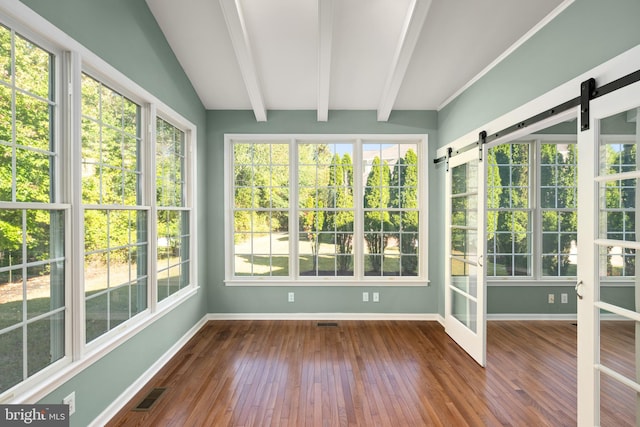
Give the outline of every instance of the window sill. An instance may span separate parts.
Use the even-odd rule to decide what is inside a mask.
[[[365,278],[357,280],[341,280],[334,277],[328,278],[316,279],[312,280],[306,279],[284,279],[280,280],[268,279],[237,279],[225,280],[225,286],[232,287],[356,287],[387,286],[400,287],[404,286],[413,287],[425,287],[430,285],[430,280],[418,278],[406,279],[402,279],[395,277],[371,278]]]
[[[494,278],[487,278],[486,283],[488,287],[504,287],[533,286],[537,287],[546,286],[560,286],[575,287],[577,280],[575,277],[567,278],[552,278],[536,279],[529,277],[520,278],[508,277],[496,279]],[[601,279],[601,284],[606,287],[619,286],[635,286],[635,282],[633,278],[615,280],[609,279]]]

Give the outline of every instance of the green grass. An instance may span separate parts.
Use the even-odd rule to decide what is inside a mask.
[[[52,352],[57,353],[56,348],[64,349],[64,313],[58,313],[27,325],[27,338],[28,356],[27,361],[28,375],[30,376],[62,357],[64,354],[52,354]],[[10,388],[23,380],[23,350],[24,346],[23,333],[25,326],[23,326],[0,335],[0,393]],[[0,329],[15,325],[22,320],[23,305],[22,301],[12,301],[0,305]],[[37,298],[28,301],[30,312],[38,314],[48,312],[50,308],[50,298]],[[62,345],[52,347],[52,335],[55,331],[59,333],[57,341]]]

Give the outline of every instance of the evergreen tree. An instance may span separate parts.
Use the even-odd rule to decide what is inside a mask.
[[[417,255],[418,243],[419,217],[417,209],[418,207],[418,159],[417,155],[413,150],[409,149],[405,154],[404,159],[400,159],[394,170],[394,179],[397,180],[396,200],[392,200],[392,207],[405,209],[400,215],[394,215],[394,222],[395,228],[399,233],[400,247],[402,256],[401,261],[402,275],[415,275],[417,271],[418,261]]]
[[[387,236],[384,230],[389,229],[391,223],[388,209],[390,205],[390,192],[389,188],[390,180],[390,169],[386,161],[382,162],[378,156],[375,156],[372,166],[367,179],[364,196],[364,237],[369,250],[369,259],[371,263],[372,270],[376,273],[381,272],[384,259],[384,251],[387,241]]]

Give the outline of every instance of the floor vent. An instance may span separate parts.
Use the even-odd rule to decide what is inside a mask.
[[[316,326],[321,327],[337,327],[338,325],[338,323],[332,322],[320,322],[316,324],[318,325]]]
[[[149,411],[164,392],[167,388],[155,388],[150,391],[148,395],[142,399],[138,405],[132,411]]]

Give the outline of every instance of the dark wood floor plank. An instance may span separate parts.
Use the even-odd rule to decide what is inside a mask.
[[[371,321],[340,321],[338,327],[319,327],[313,321],[211,321],[182,349],[108,425],[117,426],[466,426],[576,426],[576,327],[570,322],[488,322],[487,368],[482,369],[444,333],[443,328],[435,322]],[[630,377],[635,376],[635,331],[632,322],[603,322],[602,363]],[[609,396],[603,397],[602,410],[603,425],[634,425],[635,397],[611,382],[603,382]],[[166,391],[149,413],[130,411],[153,387],[167,387]]]

